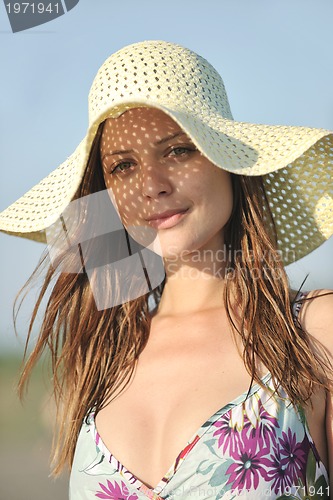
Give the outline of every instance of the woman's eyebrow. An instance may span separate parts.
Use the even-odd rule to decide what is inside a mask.
[[[174,134],[161,139],[154,143],[154,145],[160,145],[179,136],[184,135],[185,135],[185,132],[181,131]]]
[[[163,138],[155,142],[154,145],[160,145],[182,135],[185,135],[186,133],[182,131],[169,136]],[[117,150],[112,152],[106,153],[107,154],[103,155],[102,160],[106,157],[113,155],[126,154],[132,153],[135,151],[132,149],[128,149],[130,150]]]

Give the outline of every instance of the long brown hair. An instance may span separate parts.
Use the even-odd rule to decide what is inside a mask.
[[[57,411],[52,453],[53,476],[57,476],[65,466],[72,464],[77,439],[83,419],[92,408],[97,412],[129,382],[140,354],[148,342],[150,327],[150,314],[149,299],[153,298],[157,305],[163,292],[165,280],[154,290],[126,303],[103,310],[97,310],[86,272],[70,273],[64,271],[63,260],[72,258],[70,253],[64,254],[57,264],[50,265],[46,251],[40,262],[24,288],[47,266],[45,278],[31,317],[23,359],[24,365],[18,386],[19,394],[22,398],[32,369],[45,351],[50,353],[53,376],[53,385]],[[224,290],[223,301],[230,321],[240,336],[243,344],[243,361],[253,381],[262,385],[255,359],[259,358],[272,375],[276,390],[282,385],[293,405],[303,405],[308,401],[317,385],[328,389],[330,385],[329,377],[324,374],[332,367],[322,351],[311,348],[309,335],[299,325],[294,325],[292,307],[296,293],[290,289],[287,276],[277,249],[277,236],[265,192],[262,177],[249,177],[232,174],[234,201],[233,210],[225,230],[225,239],[231,251]],[[105,189],[99,154],[99,142],[102,130],[102,124],[98,130],[85,173],[76,195],[78,199]],[[26,359],[32,330],[40,307],[50,289],[38,338],[30,356]],[[231,291],[236,291],[242,319],[240,329],[233,321]],[[110,282],[106,280],[106,286],[112,286]]]

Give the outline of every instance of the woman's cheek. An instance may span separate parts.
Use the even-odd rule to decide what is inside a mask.
[[[114,186],[111,187],[111,183],[107,181],[107,179],[106,178],[105,182],[109,197],[112,204],[119,218],[122,220],[123,216],[122,202],[121,201],[117,192],[118,188]]]

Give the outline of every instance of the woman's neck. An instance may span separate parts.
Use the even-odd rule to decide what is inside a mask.
[[[156,311],[159,315],[174,316],[181,316],[223,307],[223,290],[225,286],[225,279],[210,274],[196,269],[186,275],[184,268],[177,273],[167,277],[160,302]]]

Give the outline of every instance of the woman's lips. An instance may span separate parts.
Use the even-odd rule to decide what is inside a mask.
[[[157,229],[167,229],[173,227],[178,224],[179,221],[183,219],[186,215],[188,211],[188,209],[185,211],[179,212],[168,217],[161,218],[149,220],[149,225]]]

